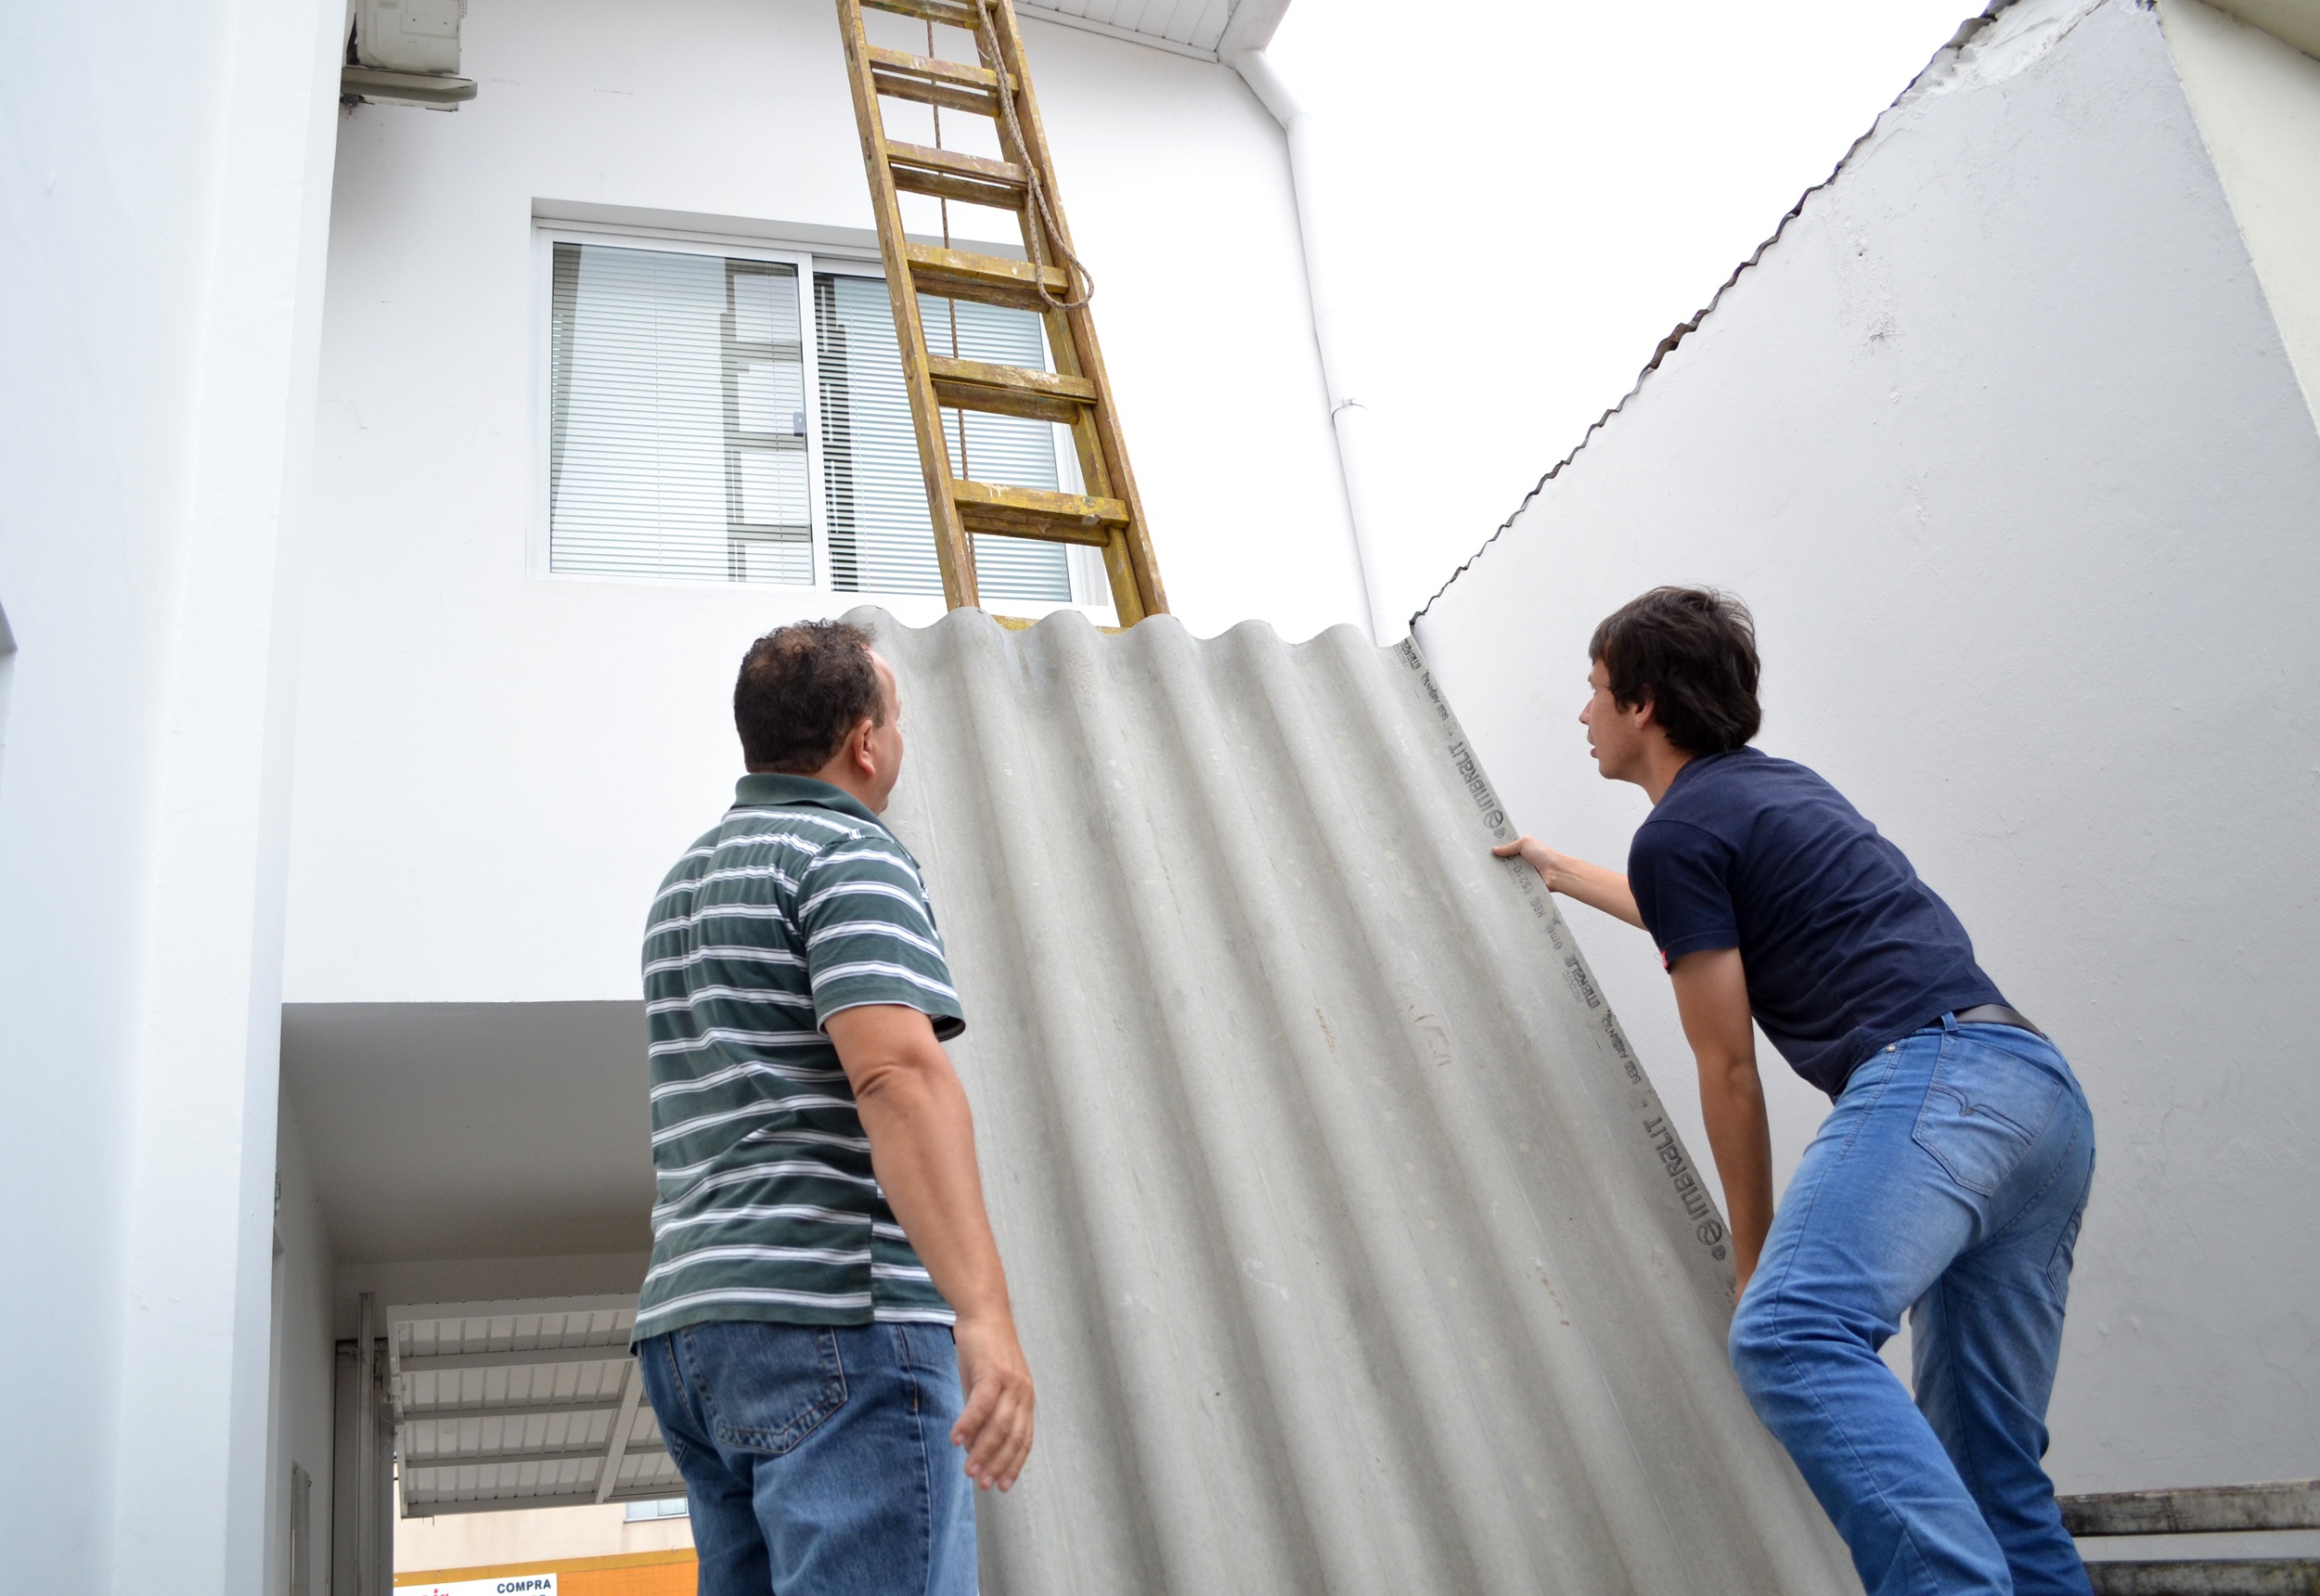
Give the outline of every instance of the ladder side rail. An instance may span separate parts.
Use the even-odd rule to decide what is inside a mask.
[[[1078,373],[1095,384],[1100,397],[1075,432],[1084,430],[1093,434],[1082,455],[1093,454],[1103,463],[1109,496],[1128,505],[1130,518],[1105,553],[1123,627],[1148,614],[1166,612],[1167,606],[1141,497],[1128,463],[1126,445],[1100,352],[1094,345],[1091,318],[1085,307],[1062,314],[1084,329]]]
[[[1119,622],[1125,628],[1150,613],[1165,612],[1167,607],[1141,495],[1134,479],[1089,307],[1085,305],[1047,315],[1059,368],[1063,370],[1064,348],[1074,351],[1069,374],[1092,381],[1097,396],[1089,418],[1074,429],[1076,443],[1084,432],[1093,434],[1079,449],[1089,493],[1119,499],[1128,506],[1129,522],[1116,533],[1104,553]],[[1060,244],[1073,249],[1051,156],[1026,68],[1025,54],[1011,0],[988,0],[999,58],[983,63],[1000,77],[1002,94],[1011,86],[1024,148],[1005,150],[1012,159],[1034,171],[1046,192]],[[1045,225],[1035,206],[1025,205],[1023,215],[1026,250],[1032,251],[1031,231]],[[979,52],[988,49],[980,29],[975,34]],[[1008,142],[1003,120],[999,124],[1003,150]],[[1064,336],[1055,337],[1054,323],[1063,322]],[[1034,257],[1051,252],[1039,248]]]
[[[1101,549],[1118,624],[1130,627],[1155,609],[1148,603],[1130,550],[1130,533],[1140,530],[1141,504],[1115,492],[1098,418],[1104,408],[1100,396],[1096,402],[1080,407],[1070,422],[1070,431],[1085,489],[1088,495],[1119,500],[1128,505],[1128,524],[1108,529]],[[1050,311],[1043,316],[1058,372],[1088,381],[1081,373],[1072,331],[1064,313]]]
[[[895,180],[887,161],[883,118],[870,58],[861,0],[838,0],[842,34],[904,375],[917,440],[935,548],[947,609],[980,607],[973,552],[952,496],[949,450],[927,364],[927,346]],[[901,6],[880,6],[882,9],[902,10]]]

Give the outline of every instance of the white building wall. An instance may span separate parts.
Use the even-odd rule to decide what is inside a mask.
[[[393,1526],[396,1567],[407,1573],[468,1569],[562,1559],[610,1557],[690,1549],[694,1543],[689,1517],[630,1520],[627,1502],[600,1505],[560,1506],[395,1519]]]
[[[1618,864],[1647,804],[1637,790],[1596,778],[1577,724],[1592,625],[1626,598],[1665,581],[1725,585],[1755,606],[1766,655],[1764,748],[1819,768],[1903,847],[1965,920],[1993,978],[2062,1042],[2095,1104],[2102,1159],[2078,1261],[2049,1460],[2065,1490],[2320,1474],[2320,1324],[2307,1216],[2320,1202],[2314,904],[2320,901],[2320,440],[2155,14],[2125,0],[2088,7],[2023,0],[1957,62],[1934,71],[1678,347],[1429,609],[1416,634],[1519,824],[1567,850]],[[1598,973],[1696,1147],[1696,1092],[1664,976],[1643,935],[1574,909]],[[1826,1105],[1762,1048],[1783,1180]]]
[[[340,0],[257,0],[119,10],[64,6],[14,17],[0,75],[0,208],[9,219],[0,247],[0,599],[16,643],[0,818],[0,1050],[9,1098],[0,1123],[0,1197],[12,1216],[1,1268],[13,1289],[0,1351],[12,1373],[0,1398],[0,1537],[12,1589],[245,1591],[261,1579],[282,813],[290,607],[275,601],[289,580],[309,441]]]
[[[292,1468],[303,1469],[312,1484],[303,1529],[309,1539],[310,1596],[323,1596],[323,1583],[330,1567],[335,1352],[334,1314],[335,1257],[333,1242],[314,1185],[311,1162],[287,1094],[279,1102],[277,1140],[278,1186],[274,1213],[275,1262],[268,1455],[265,1475],[265,1578],[262,1588],[267,1596],[302,1596],[291,1587]]]
[[[694,225],[767,232],[872,225],[833,9],[823,0],[690,0],[665,6],[503,0],[468,18],[463,65],[481,90],[456,116],[367,106],[342,128],[319,429],[322,508],[305,622],[319,639],[303,672],[288,994],[295,1000],[529,1000],[634,997],[638,918],[668,860],[722,808],[740,764],[728,713],[731,676],[750,637],[787,619],[849,609],[858,597],[772,588],[636,585],[528,576],[525,553],[546,467],[535,433],[540,302],[532,217],[544,211],[725,218]],[[1026,22],[1026,38],[1074,234],[1098,281],[1097,317],[1174,610],[1203,634],[1257,614],[1295,637],[1363,612],[1311,331],[1281,132],[1229,69],[1065,28]],[[467,927],[522,927],[481,959]],[[939,599],[895,606],[921,622],[940,613]]]

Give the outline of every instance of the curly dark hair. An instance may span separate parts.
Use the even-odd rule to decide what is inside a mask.
[[[1676,747],[1697,756],[1742,748],[1755,737],[1762,723],[1758,693],[1760,666],[1752,615],[1737,597],[1710,589],[1669,586],[1657,587],[1629,602],[1599,624],[1589,645],[1590,661],[1605,664],[1613,698],[1624,707],[1650,701],[1657,722]]]
[[[887,706],[873,662],[871,637],[864,628],[840,621],[819,620],[784,625],[757,638],[743,659],[734,690],[734,716],[749,770],[808,775],[826,765],[862,719],[883,726]]]

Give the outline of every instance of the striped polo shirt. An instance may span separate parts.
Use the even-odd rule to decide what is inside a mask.
[[[901,1004],[929,1014],[938,1039],[959,1036],[964,1023],[918,863],[865,805],[834,786],[802,776],[755,773],[740,779],[734,807],[670,869],[650,914],[642,955],[650,1043],[651,1117],[657,1187],[651,1259],[635,1323],[638,1341],[702,1321],[741,1319],[822,1325],[901,1320],[950,1323],[954,1317],[896,1222],[876,1180],[854,1096],[823,1025],[833,1012],[866,1004]]]

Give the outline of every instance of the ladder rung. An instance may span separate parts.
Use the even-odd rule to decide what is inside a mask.
[[[976,7],[964,0],[860,0],[869,7],[960,28],[973,32],[978,27]]]
[[[1083,407],[1096,402],[1095,385],[1089,380],[1020,367],[929,354],[927,363],[939,404],[952,407],[1071,425],[1080,418]]]
[[[962,525],[971,533],[1016,536],[1102,547],[1109,544],[1113,531],[1128,524],[1128,509],[1124,501],[1034,489],[989,484],[953,477],[948,485]]]
[[[942,81],[924,78],[872,68],[872,85],[879,95],[997,119],[1000,114],[994,91],[971,88]]]
[[[869,45],[864,53],[875,71],[919,77],[989,92],[999,87],[999,74],[989,69],[963,62],[955,62]]]
[[[903,250],[916,287],[922,292],[1036,311],[1047,309],[1036,285],[1043,281],[1050,293],[1062,298],[1070,296],[1069,275],[1058,266],[1036,267],[1033,263],[907,242]]]
[[[1024,169],[1011,163],[945,149],[890,140],[883,147],[897,188],[1003,209],[1019,208],[1029,186]]]

